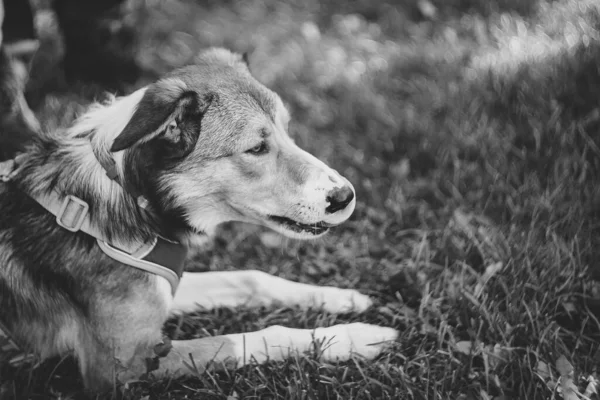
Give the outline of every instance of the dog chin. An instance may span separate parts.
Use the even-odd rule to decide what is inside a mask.
[[[338,224],[329,224],[322,221],[313,223],[302,223],[285,217],[277,216],[268,216],[264,224],[265,225],[273,229],[283,235],[290,238],[303,240],[314,239],[325,235],[329,230],[329,229]]]
[[[286,237],[293,239],[300,240],[309,240],[316,239],[325,235],[329,230],[329,229],[324,230],[318,233],[303,231],[295,231],[283,226],[274,224],[268,224],[267,226],[272,229]]]

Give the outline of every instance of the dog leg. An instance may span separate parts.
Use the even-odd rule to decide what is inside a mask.
[[[225,335],[185,341],[172,341],[173,348],[165,358],[161,358],[159,368],[154,375],[159,378],[185,376],[204,371],[208,368],[223,369],[232,369],[255,363],[260,364],[270,361],[281,361],[290,357],[316,351],[322,361],[326,362],[347,361],[352,355],[373,360],[389,343],[397,338],[399,332],[390,328],[361,323],[352,323],[313,329],[296,329],[279,326],[272,326],[256,332]]]
[[[277,304],[290,307],[321,308],[332,313],[340,313],[353,311],[358,312],[365,311],[372,303],[371,298],[352,289],[343,289],[325,286],[317,286],[289,281],[257,270],[233,271],[194,273],[184,273],[170,311],[176,313],[193,311],[201,307],[206,308],[248,306],[269,306]]]

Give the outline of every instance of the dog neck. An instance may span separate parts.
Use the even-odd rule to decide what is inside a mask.
[[[128,122],[143,94],[145,89],[141,89],[128,96],[113,99],[108,103],[94,105],[84,114],[65,132],[48,133],[41,135],[31,148],[19,178],[24,190],[32,195],[43,195],[53,190],[76,196],[87,202],[90,207],[91,222],[110,240],[143,240],[157,234],[157,222],[151,220],[149,215],[140,208],[133,197],[128,194],[119,184],[108,177],[99,160],[115,160],[117,172],[123,179],[122,154],[111,154],[109,149],[113,140],[122,130]]]

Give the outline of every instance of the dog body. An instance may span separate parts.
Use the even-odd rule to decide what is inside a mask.
[[[162,326],[169,315],[202,307],[278,304],[307,307],[322,307],[331,312],[363,311],[371,305],[370,299],[354,290],[298,284],[256,271],[184,273],[175,297],[166,279],[122,264],[104,253],[90,234],[71,232],[56,224],[56,218],[34,200],[54,191],[79,197],[88,204],[91,224],[111,243],[142,241],[157,234],[186,244],[201,234],[211,234],[219,223],[235,220],[265,225],[289,237],[304,239],[316,237],[349,218],[355,205],[354,191],[349,182],[317,159],[297,147],[287,134],[288,114],[278,96],[254,80],[241,56],[216,48],[201,55],[196,65],[178,70],[154,84],[106,104],[93,106],[67,130],[43,134],[34,140],[13,181],[0,185],[0,319],[20,345],[44,357],[72,351],[78,360],[87,388],[104,389],[116,383],[138,378],[147,371],[146,359],[155,357],[155,347],[162,342]],[[322,356],[331,360],[345,360],[354,352],[372,358],[380,352],[381,346],[368,344],[396,338],[395,330],[360,323],[307,330],[273,327],[257,332],[174,342],[172,350],[161,361],[156,376],[175,376],[192,372],[183,365],[191,356],[199,369],[211,362],[221,366],[241,365],[253,359],[259,362],[280,359],[295,351],[308,351],[314,339],[336,338]],[[104,166],[115,164],[116,177],[110,179]],[[150,205],[151,213],[140,207],[140,197]]]

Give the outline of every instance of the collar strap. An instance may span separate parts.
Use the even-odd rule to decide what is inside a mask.
[[[89,217],[89,207],[86,202],[72,195],[63,196],[58,191],[53,191],[47,195],[34,198],[38,203],[55,216],[58,225],[72,232],[82,231],[96,239],[99,247],[107,255],[117,261],[162,277],[168,281],[174,295],[183,272],[184,263],[187,253],[187,248],[179,243],[170,241],[159,236],[154,237],[148,241],[108,242],[100,231],[93,226]]]
[[[168,281],[174,295],[183,272],[184,262],[187,255],[187,247],[179,243],[156,236],[147,241],[109,242],[100,231],[92,224],[89,214],[89,206],[84,200],[72,195],[64,195],[58,191],[54,190],[45,195],[36,197],[30,196],[49,212],[55,216],[57,224],[67,230],[73,232],[81,231],[95,238],[101,250],[107,255],[117,261],[136,268],[161,276]],[[18,172],[23,156],[21,155],[12,160],[0,162],[0,181],[7,182],[13,179]]]

